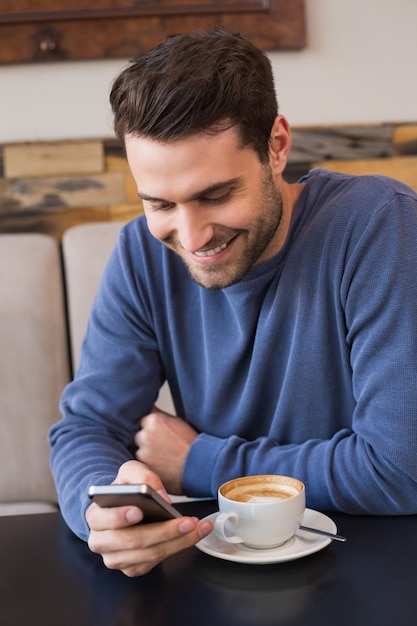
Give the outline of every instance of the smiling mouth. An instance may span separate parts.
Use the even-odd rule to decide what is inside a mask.
[[[230,242],[227,242],[223,244],[212,249],[203,251],[197,251],[196,250],[195,255],[201,257],[208,257],[213,256],[217,254],[226,248],[229,243]]]
[[[195,256],[203,258],[207,257],[211,257],[221,252],[228,247],[231,243],[235,239],[237,235],[236,235],[230,239],[226,242],[222,243],[222,244],[210,249],[204,250],[195,251],[194,254]]]

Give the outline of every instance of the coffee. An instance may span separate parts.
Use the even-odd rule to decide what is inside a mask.
[[[265,485],[265,486],[243,488],[239,487],[232,489],[223,494],[229,499],[240,502],[270,502],[276,499],[283,500],[291,497],[297,494],[298,491],[291,489],[286,490],[272,486]]]
[[[231,500],[239,502],[270,502],[276,500],[284,500],[297,495],[303,488],[302,484],[294,479],[280,476],[262,475],[260,476],[249,476],[238,479],[232,480],[221,487],[221,492],[223,496]]]
[[[215,531],[220,539],[229,543],[241,543],[251,548],[266,549],[281,545],[295,534],[302,520],[305,509],[305,492],[303,483],[295,478],[287,476],[271,475],[255,475],[233,479],[221,485],[218,491],[219,511],[215,521]]]

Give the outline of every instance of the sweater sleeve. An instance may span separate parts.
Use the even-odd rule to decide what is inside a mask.
[[[340,341],[346,343],[349,353],[355,407],[351,419],[351,427],[337,430],[327,439],[305,439],[302,432],[298,432],[298,443],[282,443],[267,436],[249,440],[236,436],[222,438],[202,432],[193,444],[184,467],[183,482],[185,491],[190,495],[215,494],[221,482],[239,475],[265,473],[293,474],[306,484],[308,507],[358,514],[417,514],[417,215],[415,196],[397,193],[392,200],[375,212],[361,234],[346,251],[342,276],[339,281],[339,291],[345,326],[340,329]],[[310,415],[311,420],[320,419],[320,415]]]
[[[89,506],[88,489],[92,484],[109,484],[114,480],[121,465],[134,457],[133,439],[140,418],[151,409],[163,380],[163,371],[153,331],[149,322],[149,304],[140,295],[137,286],[138,274],[132,266],[132,257],[123,233],[110,258],[97,293],[84,340],[80,364],[74,379],[65,389],[59,405],[64,418],[50,429],[49,440],[52,447],[51,467],[56,483],[60,508],[69,527],[85,541],[89,533],[84,513]]]

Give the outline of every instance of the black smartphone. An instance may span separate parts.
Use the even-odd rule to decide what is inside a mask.
[[[131,505],[139,507],[142,510],[144,517],[141,523],[145,523],[161,521],[182,517],[182,514],[170,504],[163,499],[156,491],[146,484],[111,484],[113,485],[95,486],[91,486],[88,493],[89,497],[101,507],[113,507]]]

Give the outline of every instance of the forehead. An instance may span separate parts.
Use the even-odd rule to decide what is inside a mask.
[[[213,135],[203,134],[193,135],[187,138],[167,143],[158,142],[146,138],[131,136],[125,138],[126,153],[130,168],[135,179],[139,191],[147,195],[160,198],[171,199],[190,195],[199,189],[215,184],[219,181],[244,176],[259,160],[253,149],[241,146],[237,132],[234,127]]]

